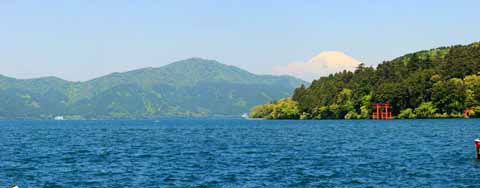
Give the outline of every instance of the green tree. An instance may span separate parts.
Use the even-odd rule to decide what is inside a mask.
[[[351,111],[347,113],[344,117],[344,119],[360,119],[361,117],[359,114],[354,111]]]
[[[462,80],[458,78],[453,78],[446,81],[442,81],[438,82],[433,85],[433,94],[432,98],[436,107],[440,108],[440,112],[451,114],[456,113],[462,113],[465,108],[465,102],[467,97],[465,88]]]
[[[297,102],[290,99],[281,99],[275,103],[274,108],[271,114],[274,119],[299,119],[300,117],[300,113]]]
[[[353,92],[352,90],[345,88],[342,89],[342,90],[337,96],[336,104],[338,104],[338,116],[336,116],[336,118],[340,117],[345,117],[346,114],[351,112],[355,112],[354,103],[352,100]]]
[[[300,111],[298,107],[298,103],[297,102],[290,99],[291,98],[285,98],[287,99],[282,99],[274,102],[256,106],[250,111],[250,117],[255,118],[277,119],[299,119],[300,117]]]
[[[480,76],[476,75],[469,75],[464,78],[464,82],[466,90],[466,108],[480,105],[479,103],[480,99]]]
[[[272,114],[273,110],[274,112],[275,104],[271,103],[266,103],[268,104],[259,105],[252,108],[252,110],[250,110],[249,117],[256,118],[262,118],[271,119],[273,118]]]
[[[421,118],[429,118],[434,117],[435,113],[436,113],[437,109],[433,103],[431,102],[424,102],[418,107],[414,110],[416,117]]]
[[[413,113],[413,109],[409,108],[402,110],[398,116],[398,118],[405,119],[405,118],[412,119],[416,118],[416,116],[414,112]]]
[[[447,55],[446,54],[445,60],[442,64],[441,71],[445,79],[456,78],[463,78],[468,75],[477,74],[480,70],[480,65],[479,61],[480,53],[480,45],[472,44],[468,46],[456,46],[452,47]]]
[[[365,119],[369,119],[370,117],[371,109],[372,103],[371,105],[372,95],[370,94],[362,97],[360,101],[360,118]]]

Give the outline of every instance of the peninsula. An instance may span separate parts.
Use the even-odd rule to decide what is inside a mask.
[[[391,107],[391,111],[395,118],[443,118],[476,117],[480,117],[480,41],[467,45],[459,45],[439,48],[411,53],[380,64],[375,68],[360,64],[355,71],[344,71],[314,80],[309,87],[303,85],[294,90],[294,94],[290,97],[254,107],[250,113],[250,117],[255,118],[278,119],[371,119],[373,104],[388,103]]]

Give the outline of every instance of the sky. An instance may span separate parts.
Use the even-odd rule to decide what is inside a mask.
[[[288,66],[306,64],[323,52],[339,52],[368,65],[374,66],[382,62],[414,51],[458,44],[467,44],[480,40],[480,15],[478,11],[480,0],[421,0],[384,1],[380,0],[332,0],[328,1],[316,0],[201,0],[177,0],[173,1],[151,0],[70,0],[66,1],[52,0],[0,0],[0,75],[20,78],[33,78],[47,76],[55,76],[72,81],[84,81],[113,72],[118,72],[147,67],[159,67],[175,61],[195,57],[213,59],[223,63],[237,66],[257,74],[291,74],[308,80],[313,78],[301,72],[288,71]],[[317,76],[326,73],[320,69]]]

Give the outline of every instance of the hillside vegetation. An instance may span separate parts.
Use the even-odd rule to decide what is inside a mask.
[[[23,80],[0,76],[0,118],[8,119],[26,118],[31,119],[47,119],[56,116],[64,116],[71,119],[101,119],[124,118],[152,118],[170,116],[239,116],[249,110],[252,106],[286,97],[292,94],[293,89],[301,85],[304,81],[288,76],[255,75],[239,68],[222,64],[216,61],[197,58],[192,58],[157,68],[147,68],[121,73],[115,73],[84,82],[71,82],[53,77]]]
[[[412,53],[379,64],[376,68],[368,67],[362,64],[353,72],[345,71],[319,78],[308,87],[302,86],[294,90],[293,97],[258,106],[252,109],[250,116],[260,118],[283,119],[366,119],[370,118],[373,103],[389,103],[393,106],[392,110],[396,118],[438,118],[463,117],[464,109],[472,109],[469,116],[474,117],[480,116],[480,42],[467,45],[460,45],[440,48]],[[286,115],[277,112],[289,112]]]

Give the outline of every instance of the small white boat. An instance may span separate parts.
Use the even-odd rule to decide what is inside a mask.
[[[59,121],[64,120],[64,117],[62,116],[58,116],[54,117],[54,119],[55,120]]]

